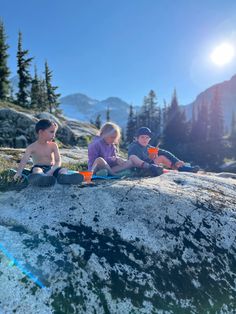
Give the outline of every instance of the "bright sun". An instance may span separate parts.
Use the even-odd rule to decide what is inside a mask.
[[[226,65],[224,64],[230,63],[233,59],[235,55],[234,46],[228,43],[222,43],[222,44],[216,47],[211,54],[211,59],[216,65],[221,66]]]

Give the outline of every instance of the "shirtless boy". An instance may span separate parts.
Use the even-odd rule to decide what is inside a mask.
[[[80,184],[83,180],[83,176],[78,173],[73,174],[69,174],[67,169],[61,167],[61,159],[58,148],[57,144],[53,142],[58,127],[56,123],[50,120],[46,119],[41,119],[36,123],[35,128],[38,138],[35,142],[28,146],[21,160],[17,171],[14,177],[15,181],[16,180],[22,177],[22,172],[30,157],[32,157],[33,161],[33,166],[31,169],[31,173],[28,178],[30,183],[37,186],[49,186],[54,185],[56,181],[61,184]]]

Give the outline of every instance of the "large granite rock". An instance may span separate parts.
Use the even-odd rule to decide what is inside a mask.
[[[81,123],[75,120],[71,128],[69,123],[63,118],[60,120],[54,116],[48,113],[41,113],[36,115],[23,113],[12,109],[6,108],[2,108],[0,111],[0,147],[9,147],[24,148],[36,140],[35,127],[35,123],[40,119],[51,119],[55,121],[58,125],[57,137],[63,144],[68,145],[79,145],[86,146],[91,137],[95,135],[97,131],[95,127],[89,124]],[[76,127],[80,126],[84,125],[83,134],[77,132]]]
[[[236,303],[236,276],[235,272],[236,234],[236,180],[200,174],[169,173],[156,178],[149,178],[99,182],[92,186],[72,187],[56,185],[51,188],[44,189],[28,187],[20,192],[8,192],[0,195],[0,268],[0,307],[3,313],[138,313],[235,313]],[[39,285],[31,274],[36,277],[45,288]],[[15,267],[10,260],[15,257]],[[31,273],[23,273],[22,267]]]
[[[0,146],[9,147],[20,147],[19,144],[23,148],[34,141],[35,141],[36,137],[34,130],[34,126],[37,121],[37,119],[29,114],[18,112],[12,109],[4,108],[0,110]],[[19,138],[20,137],[24,136],[24,140]]]

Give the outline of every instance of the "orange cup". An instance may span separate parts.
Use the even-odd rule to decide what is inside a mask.
[[[93,172],[91,171],[80,171],[78,172],[84,176],[84,180],[86,183],[90,183],[92,178]]]
[[[158,148],[156,147],[149,147],[148,150],[149,158],[151,159],[155,159],[157,157],[158,153]]]

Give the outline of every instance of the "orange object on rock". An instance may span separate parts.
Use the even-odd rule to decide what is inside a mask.
[[[84,181],[88,183],[90,183],[92,178],[93,172],[91,171],[77,171],[84,176]]]

